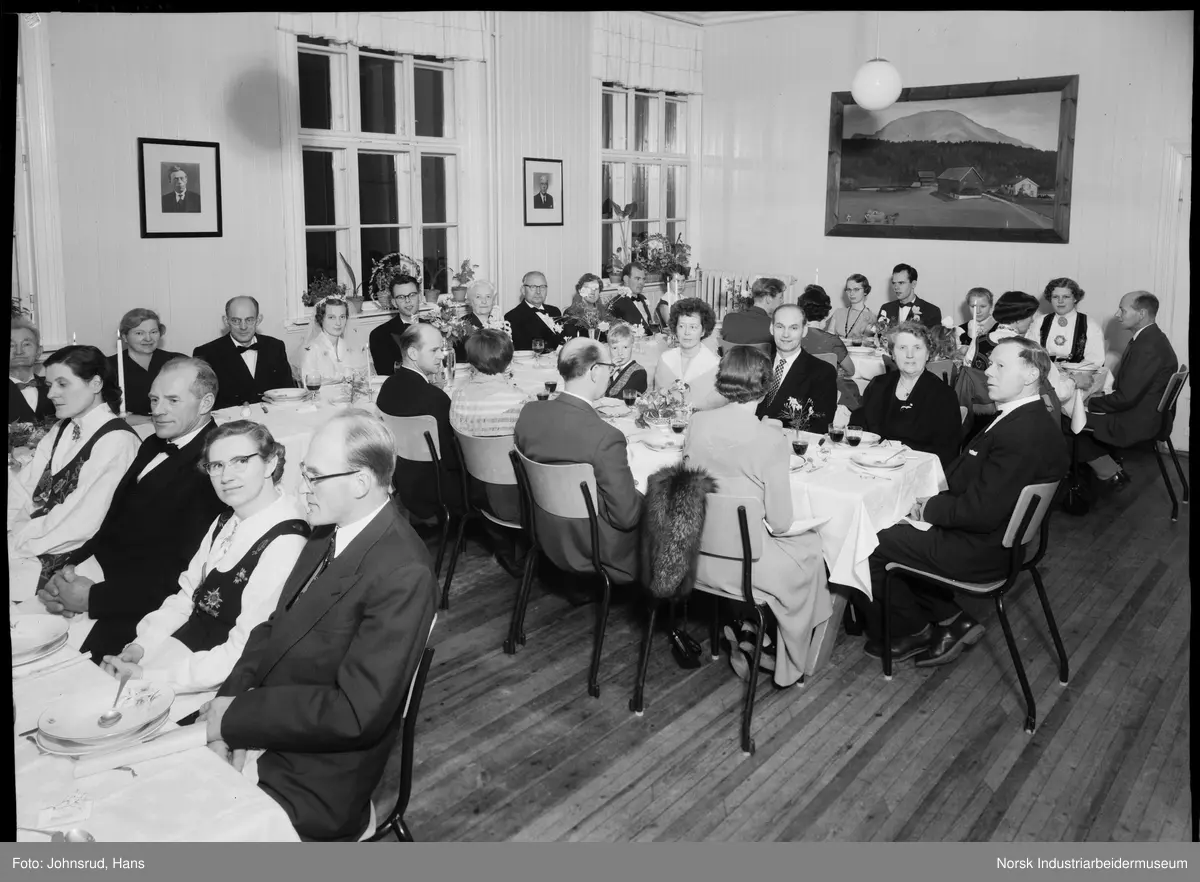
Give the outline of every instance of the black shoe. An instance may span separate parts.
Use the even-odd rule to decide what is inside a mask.
[[[927,624],[923,629],[915,634],[893,638],[891,642],[891,657],[893,662],[903,661],[913,657],[929,649],[934,637],[933,625]],[[876,658],[882,658],[882,642],[870,639],[865,644],[864,651],[869,655]]]
[[[702,651],[701,645],[685,630],[677,628],[671,632],[672,636],[672,640],[678,639],[687,654],[699,657]]]
[[[933,629],[933,639],[928,649],[917,657],[915,664],[922,667],[946,664],[955,660],[965,648],[978,642],[982,637],[985,630],[983,626],[964,612],[949,625],[936,625]]]
[[[687,633],[677,629],[670,632],[670,642],[672,653],[678,665],[684,669],[695,669],[701,666],[699,646]]]

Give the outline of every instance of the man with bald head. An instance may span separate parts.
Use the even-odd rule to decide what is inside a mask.
[[[253,296],[235,296],[226,303],[223,319],[227,334],[194,349],[193,357],[205,360],[217,375],[219,390],[214,409],[259,402],[267,390],[294,386],[284,341],[257,332],[261,317],[258,302]]]
[[[211,416],[219,385],[213,369],[202,359],[178,357],[165,364],[151,384],[149,398],[155,434],[147,438],[117,488],[100,529],[80,551],[81,563],[58,571],[37,595],[50,613],[86,617],[71,628],[71,643],[87,651],[98,664],[103,655],[116,655],[136,636],[136,624],[178,590],[178,576],[187,566],[211,524],[224,507],[215,494],[209,477],[199,467],[206,438],[215,426]]]
[[[771,328],[774,345],[772,384],[757,410],[758,418],[789,419],[785,412],[793,399],[802,411],[806,411],[811,403],[812,415],[806,430],[824,434],[834,417],[837,405],[837,372],[833,366],[802,350],[802,342],[807,332],[806,318],[802,309],[793,303],[777,307],[773,312]]]
[[[554,321],[561,319],[561,311],[556,307],[545,303],[548,287],[545,275],[538,271],[529,271],[523,278],[520,303],[504,316],[511,325],[514,350],[531,350],[533,339],[543,339],[547,352],[562,345],[563,339]]]

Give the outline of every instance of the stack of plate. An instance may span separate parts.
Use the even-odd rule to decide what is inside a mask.
[[[106,728],[99,725],[99,716],[112,707],[105,695],[90,695],[86,698],[72,697],[52,705],[40,717],[35,739],[40,748],[49,754],[78,757],[95,755],[131,746],[153,735],[165,725],[174,697],[173,689],[165,685],[146,682],[133,682],[127,686],[117,706],[122,715],[116,724]]]
[[[68,622],[64,617],[49,615],[20,615],[12,618],[10,625],[10,632],[12,655],[12,663],[14,667],[30,663],[47,656],[61,648],[67,642]]]
[[[263,394],[263,398],[269,403],[275,404],[292,403],[302,402],[307,394],[307,390],[296,388],[288,388],[286,387],[269,390]]]

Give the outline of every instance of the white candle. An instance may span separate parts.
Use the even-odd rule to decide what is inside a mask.
[[[121,393],[121,405],[120,414],[123,418],[127,414],[126,405],[125,382],[125,374],[123,360],[122,338],[118,330],[117,339],[117,350],[116,348],[118,371],[118,380]]]
[[[72,345],[77,345],[77,340],[76,335],[73,331],[72,340]]]
[[[819,268],[814,270],[814,284],[819,284]]]

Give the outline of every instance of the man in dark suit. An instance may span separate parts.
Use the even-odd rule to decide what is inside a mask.
[[[36,422],[55,416],[55,408],[48,398],[48,388],[44,378],[36,376],[33,371],[41,356],[40,335],[36,327],[26,319],[14,318],[11,323],[10,340],[10,362],[8,422]]]
[[[772,314],[783,302],[786,286],[780,279],[763,277],[754,281],[751,291],[752,305],[742,311],[729,313],[722,322],[721,333],[721,343],[727,347],[731,345],[753,345],[768,350],[773,338],[772,331]]]
[[[203,359],[212,367],[218,378],[218,393],[215,409],[258,402],[267,390],[295,386],[283,340],[256,333],[261,317],[257,300],[250,296],[237,296],[226,302],[224,320],[229,333],[194,349],[193,357]]]
[[[807,328],[804,313],[798,305],[783,305],[774,310],[772,329],[775,350],[771,388],[757,408],[758,417],[787,421],[793,419],[785,410],[799,408],[795,416],[803,416],[811,403],[812,415],[805,430],[824,434],[835,415],[837,404],[837,372],[833,366],[803,351],[801,343]]]
[[[441,473],[440,480],[443,499],[453,515],[463,508],[461,466],[454,443],[449,415],[451,402],[447,393],[430,382],[430,378],[438,372],[445,346],[441,332],[431,324],[418,322],[406,329],[400,340],[403,362],[403,368],[387,379],[379,391],[376,404],[381,412],[395,416],[433,416],[437,422]],[[437,477],[429,463],[398,459],[395,471],[395,487],[404,505],[418,517],[427,518],[437,514]]]
[[[266,749],[257,761],[258,786],[284,809],[303,841],[354,841],[368,829],[373,812],[370,800],[397,738],[408,690],[427,642],[435,614],[437,588],[428,552],[389,495],[395,451],[390,433],[375,416],[360,410],[347,410],[334,417],[313,435],[301,473],[312,534],[284,585],[274,614],[252,631],[241,656],[215,698],[201,709],[210,748],[241,771],[248,749]]]
[[[1085,432],[1079,436],[1079,455],[1081,460],[1088,463],[1101,481],[1113,486],[1128,484],[1130,480],[1124,471],[1118,467],[1102,444],[1120,448],[1154,438],[1161,427],[1161,417],[1157,409],[1171,376],[1178,370],[1178,359],[1169,340],[1156,323],[1159,300],[1145,290],[1124,294],[1116,315],[1121,325],[1134,334],[1122,356],[1114,377],[1113,392],[1089,398],[1087,421],[1091,433]]]
[[[525,274],[522,285],[522,301],[505,315],[505,319],[510,323],[514,350],[530,350],[534,339],[543,339],[547,352],[562,345],[563,339],[560,332],[554,325],[555,320],[561,319],[562,312],[556,307],[545,304],[548,288],[545,275],[537,270]]]
[[[400,344],[401,335],[415,321],[414,317],[420,307],[420,284],[418,280],[399,271],[392,277],[389,289],[389,306],[397,311],[397,316],[371,330],[369,337],[369,347],[375,372],[378,376],[391,376],[395,371],[395,364],[403,360]]]
[[[962,580],[983,581],[1005,577],[1010,553],[1001,542],[1021,491],[1027,485],[1060,481],[1067,472],[1069,458],[1062,430],[1039,396],[1043,382],[1050,369],[1049,355],[1038,344],[1016,337],[1003,340],[992,352],[987,376],[988,390],[1000,413],[946,470],[947,491],[916,503],[908,517],[934,525],[924,532],[904,522],[878,532],[878,547],[870,558],[873,594],[878,598],[888,562],[897,562]],[[909,582],[894,576],[890,596],[892,623],[892,659],[897,661],[916,657],[916,665],[927,666],[953,662],[966,646],[979,641],[984,628],[957,606],[950,591],[931,584]],[[852,601],[865,618],[868,634],[867,653],[880,657],[878,604],[852,591]]]
[[[549,179],[545,176],[541,176],[539,180],[539,192],[535,193],[534,198],[534,209],[553,209],[554,205],[554,201],[552,196],[548,194]]]
[[[916,296],[916,287],[918,274],[915,268],[903,263],[895,266],[891,280],[891,288],[897,299],[883,303],[880,312],[880,316],[886,316],[893,326],[902,321],[917,321],[929,328],[935,328],[941,324],[941,312],[937,306]]]
[[[641,326],[647,337],[657,332],[658,327],[653,310],[642,293],[646,279],[646,269],[638,263],[631,263],[626,265],[622,271],[622,285],[629,288],[631,292],[629,296],[615,299],[609,304],[609,308],[614,316],[633,327]]]
[[[636,489],[627,456],[627,443],[623,434],[596,414],[594,402],[604,396],[613,366],[606,346],[588,338],[575,338],[566,342],[557,362],[565,390],[554,400],[529,402],[522,410],[514,430],[514,444],[528,459],[545,463],[587,463],[594,468],[598,500],[594,500],[599,518],[600,557],[613,579],[624,584],[638,579],[638,533],[643,497]],[[567,523],[556,517],[538,513],[538,539],[547,556],[558,567],[571,571],[590,571],[591,559],[582,549],[591,548],[587,524]]]
[[[201,198],[198,193],[187,191],[187,185],[188,179],[185,171],[178,166],[172,166],[169,173],[172,190],[162,196],[162,213],[201,213]]]
[[[154,379],[150,393],[155,434],[146,439],[115,492],[102,525],[80,554],[87,557],[76,567],[67,566],[54,575],[38,595],[51,613],[87,614],[94,624],[81,646],[98,664],[104,655],[118,654],[135,636],[137,622],[178,590],[178,576],[187,566],[211,524],[224,507],[214,492],[209,477],[198,468],[207,435],[216,427],[210,416],[217,393],[217,378],[211,367],[201,359],[180,358],[168,363]]]

